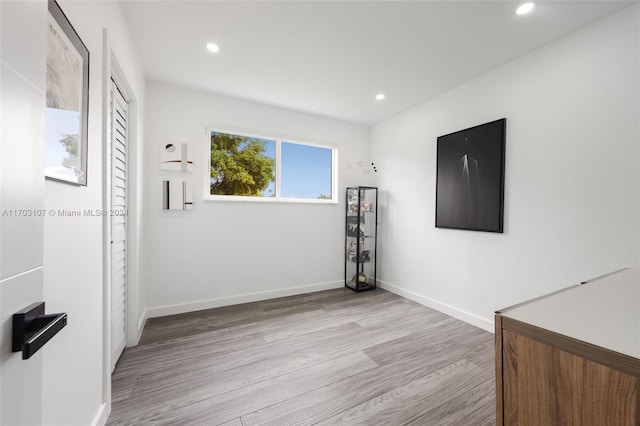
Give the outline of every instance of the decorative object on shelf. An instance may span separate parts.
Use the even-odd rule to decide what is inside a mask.
[[[506,120],[505,118],[442,136],[437,138],[437,173],[436,196],[436,227],[503,233],[505,135]]]
[[[365,274],[363,273],[358,273],[354,275],[351,281],[354,283],[362,284],[366,284],[367,280],[367,278]]]
[[[44,169],[46,178],[75,185],[87,186],[87,159],[89,84],[89,52],[58,4],[53,0],[48,0],[47,59],[47,70],[45,124],[45,162]]]
[[[188,143],[169,143],[161,146],[160,167],[163,170],[183,172],[191,172],[193,169],[193,161],[190,160],[190,151]]]
[[[348,240],[346,244],[347,246],[347,258],[349,258],[356,255],[357,248],[357,244],[356,240],[351,239],[353,240]]]
[[[346,244],[345,249],[345,286],[355,291],[371,290],[376,288],[377,217],[378,189],[374,187],[361,187],[350,187],[346,189],[346,208],[345,231]]]
[[[361,251],[359,256],[354,256],[350,259],[354,262],[359,262],[363,263],[366,262],[370,262],[370,255],[369,257],[370,250],[364,250],[362,251]]]
[[[162,191],[162,210],[191,210],[193,207],[193,199],[192,182],[190,178],[186,180],[163,180]]]
[[[354,238],[350,238],[347,242],[347,259],[350,259],[356,256],[357,256],[358,250],[358,244],[356,239]],[[360,240],[359,249],[361,253],[364,249],[364,242]]]
[[[358,216],[347,216],[347,232],[348,236],[353,237],[364,237],[366,232],[366,227],[364,222],[364,218],[362,215],[359,219]]]

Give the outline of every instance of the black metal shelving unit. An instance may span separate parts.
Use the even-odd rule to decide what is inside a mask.
[[[345,243],[345,287],[357,292],[376,289],[376,277],[378,208],[378,187],[359,186],[346,188]]]

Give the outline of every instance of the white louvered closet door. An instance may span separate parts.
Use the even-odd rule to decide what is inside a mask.
[[[112,372],[126,345],[127,261],[127,161],[127,113],[127,103],[116,84],[112,80],[111,95],[111,206],[109,213],[111,225],[111,285],[112,295],[111,299],[112,315]]]

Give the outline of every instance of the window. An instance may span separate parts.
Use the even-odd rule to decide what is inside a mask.
[[[336,187],[336,152],[335,148],[274,138],[218,131],[211,131],[209,155],[208,191],[205,195],[206,199],[274,200],[331,203],[337,202]]]

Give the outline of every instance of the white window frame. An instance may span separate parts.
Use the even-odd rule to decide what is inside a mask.
[[[205,129],[206,139],[204,144],[205,148],[206,164],[204,178],[203,201],[218,201],[283,203],[333,204],[338,204],[338,149],[334,146],[304,139],[299,137],[292,137],[281,135],[267,135],[260,132],[239,130],[226,127],[207,125]],[[224,133],[246,137],[263,139],[275,141],[275,178],[274,187],[275,197],[246,196],[228,195],[210,195],[210,179],[211,157],[210,148],[212,132]],[[288,198],[278,196],[281,192],[281,146],[282,142],[320,148],[331,149],[331,199]]]

